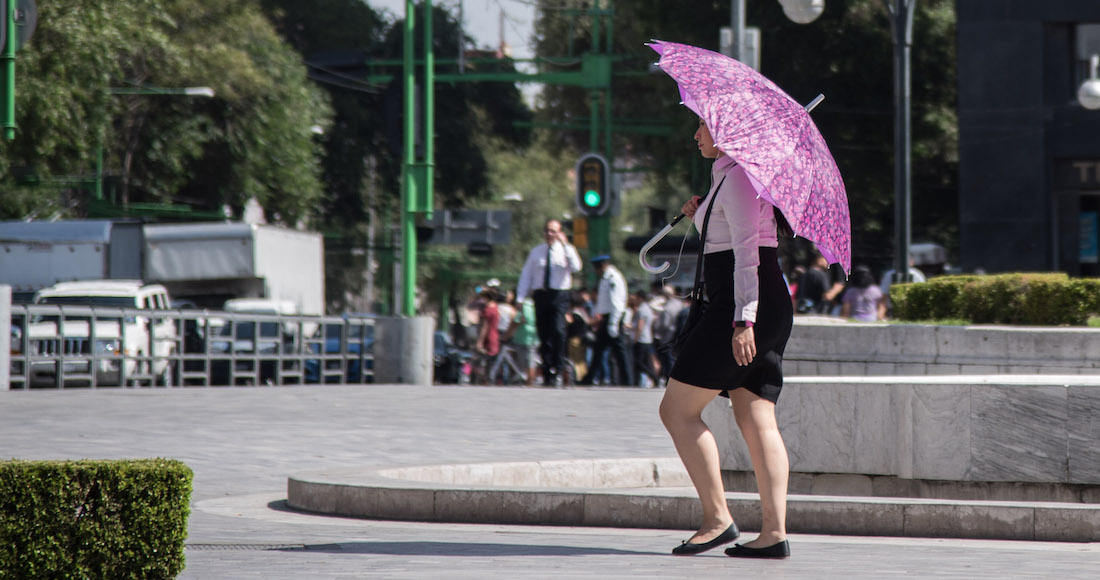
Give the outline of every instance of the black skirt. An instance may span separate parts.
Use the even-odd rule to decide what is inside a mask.
[[[704,254],[705,293],[708,299],[702,318],[691,331],[671,371],[671,377],[689,385],[722,391],[721,396],[728,396],[728,389],[744,388],[775,403],[783,385],[782,356],[793,325],[793,306],[778,263],[776,248],[760,247],[758,311],[753,330],[758,354],[748,366],[739,366],[733,357],[732,344],[734,312],[733,285],[734,257],[733,250]]]

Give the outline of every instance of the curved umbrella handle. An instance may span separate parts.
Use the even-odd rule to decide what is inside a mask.
[[[661,266],[651,266],[646,260],[646,255],[650,249],[668,234],[679,221],[685,217],[685,214],[681,214],[667,225],[655,235],[643,246],[639,252],[639,262],[643,269],[652,274],[658,274],[667,270],[670,264],[667,260]]]

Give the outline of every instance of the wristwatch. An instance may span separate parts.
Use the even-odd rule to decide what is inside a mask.
[[[754,325],[753,321],[737,320],[733,322],[733,327],[736,328],[741,327],[752,328]]]

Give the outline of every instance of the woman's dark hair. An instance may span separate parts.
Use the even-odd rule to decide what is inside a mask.
[[[859,265],[854,268],[850,279],[850,286],[861,289],[866,288],[874,284],[874,278],[870,268],[864,265]]]
[[[773,210],[777,226],[777,234],[779,238],[790,237],[794,237],[793,230],[779,208],[773,206]]]

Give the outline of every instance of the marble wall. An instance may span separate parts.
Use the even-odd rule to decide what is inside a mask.
[[[900,325],[878,323],[850,323],[833,318],[801,317],[797,319],[783,359],[786,376],[857,376],[973,374],[1100,374],[1100,328],[1040,328],[1030,327]]]
[[[856,377],[788,377],[777,407],[777,416],[790,458],[792,472],[839,474],[889,475],[907,479],[953,481],[1100,484],[1100,377],[1080,376],[1014,376]],[[718,439],[723,471],[752,471],[748,452],[738,431],[727,398],[717,398],[706,410],[703,417]]]

